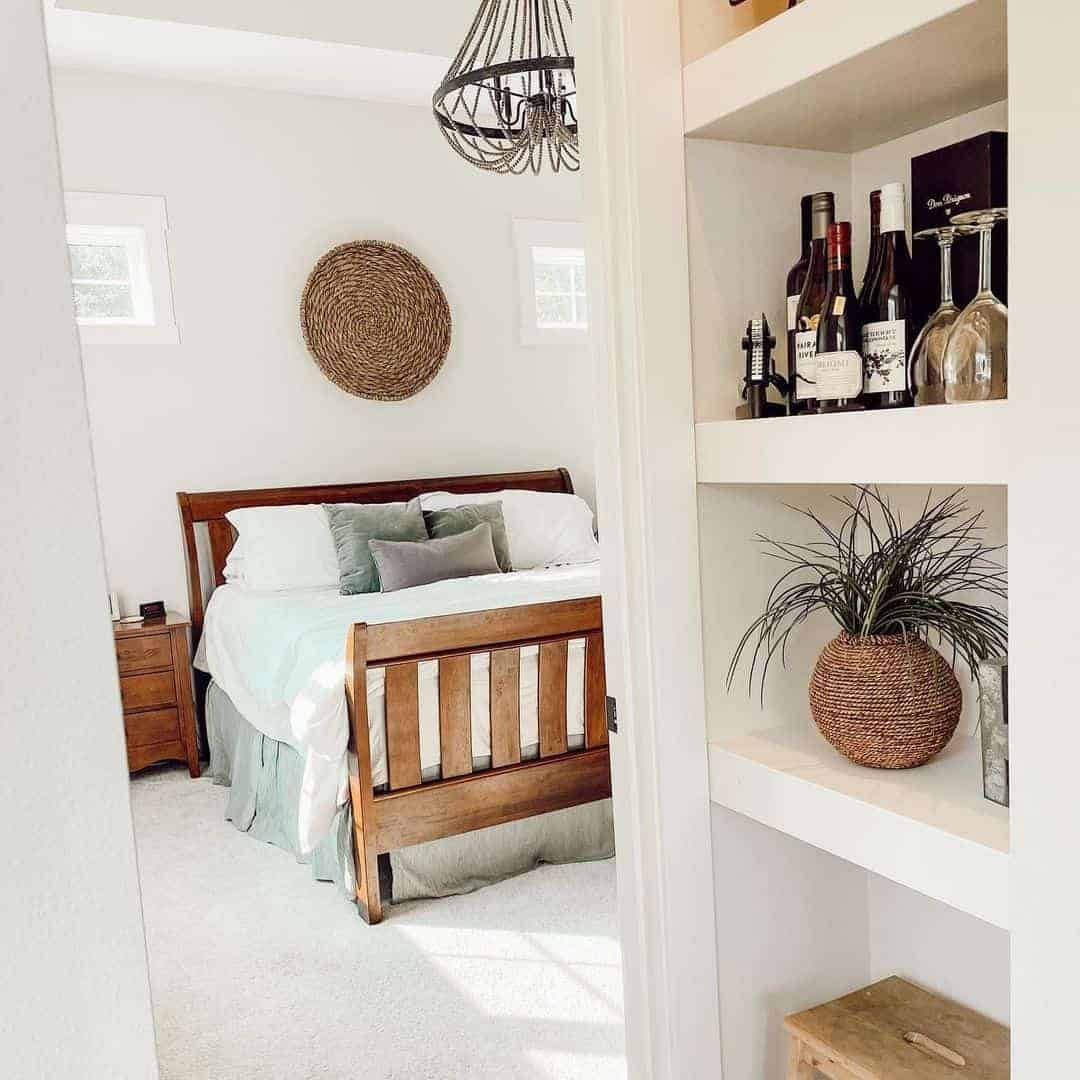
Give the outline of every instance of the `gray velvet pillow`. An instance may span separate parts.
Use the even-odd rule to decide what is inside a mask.
[[[368,544],[373,539],[407,541],[423,541],[428,536],[419,502],[414,500],[407,503],[369,504],[324,504],[323,508],[326,513],[338,560],[340,591],[342,595],[376,592],[380,589],[379,575]]]
[[[492,541],[492,527],[485,521],[472,529],[452,536],[417,542],[370,540],[369,547],[378,571],[382,592],[389,592],[444,580],[500,572]]]
[[[512,569],[508,536],[503,515],[501,501],[488,503],[464,505],[450,508],[433,510],[423,512],[428,534],[431,538],[440,538],[460,534],[473,528],[482,522],[487,522],[491,527],[492,541],[499,569],[505,573]]]

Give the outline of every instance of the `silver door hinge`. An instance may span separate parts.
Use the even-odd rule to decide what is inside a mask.
[[[618,733],[617,707],[616,698],[610,695],[606,697],[606,708],[607,728],[609,732],[614,734]]]

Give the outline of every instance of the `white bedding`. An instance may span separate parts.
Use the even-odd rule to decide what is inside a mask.
[[[248,721],[267,736],[294,746],[305,758],[299,827],[301,846],[308,852],[319,843],[348,794],[348,722],[344,691],[346,630],[355,622],[376,623],[594,596],[600,592],[599,563],[579,565],[450,580],[393,593],[340,596],[335,589],[261,593],[230,584],[217,588],[208,605],[195,665],[209,672]],[[438,703],[438,665],[434,662],[419,667],[421,768],[428,770],[439,765]],[[373,781],[376,786],[386,782],[383,670],[368,671],[368,701]],[[489,755],[488,656],[472,659],[472,728],[474,757]],[[521,650],[521,746],[528,747],[537,743],[537,648]],[[583,735],[584,642],[576,641],[568,651],[567,700],[568,737]]]

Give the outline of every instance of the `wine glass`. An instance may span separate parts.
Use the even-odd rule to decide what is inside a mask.
[[[919,406],[945,403],[944,358],[950,332],[961,312],[954,302],[952,279],[952,249],[956,237],[971,234],[974,230],[969,226],[949,224],[944,226],[924,229],[913,235],[916,240],[936,239],[939,247],[941,274],[941,300],[939,306],[921,332],[913,345],[910,357],[910,384],[915,390],[915,404]]]
[[[956,214],[952,220],[955,225],[971,226],[980,238],[979,291],[954,323],[946,348],[944,366],[946,403],[1004,399],[1007,395],[1008,310],[994,295],[991,288],[991,239],[994,226],[1009,216],[1006,207]]]

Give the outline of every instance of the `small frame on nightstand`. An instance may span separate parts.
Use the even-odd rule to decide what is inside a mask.
[[[133,772],[159,762],[175,760],[186,762],[192,778],[200,775],[192,689],[192,672],[188,637],[190,624],[187,618],[168,612],[164,618],[148,619],[135,625],[113,624],[129,769]]]

